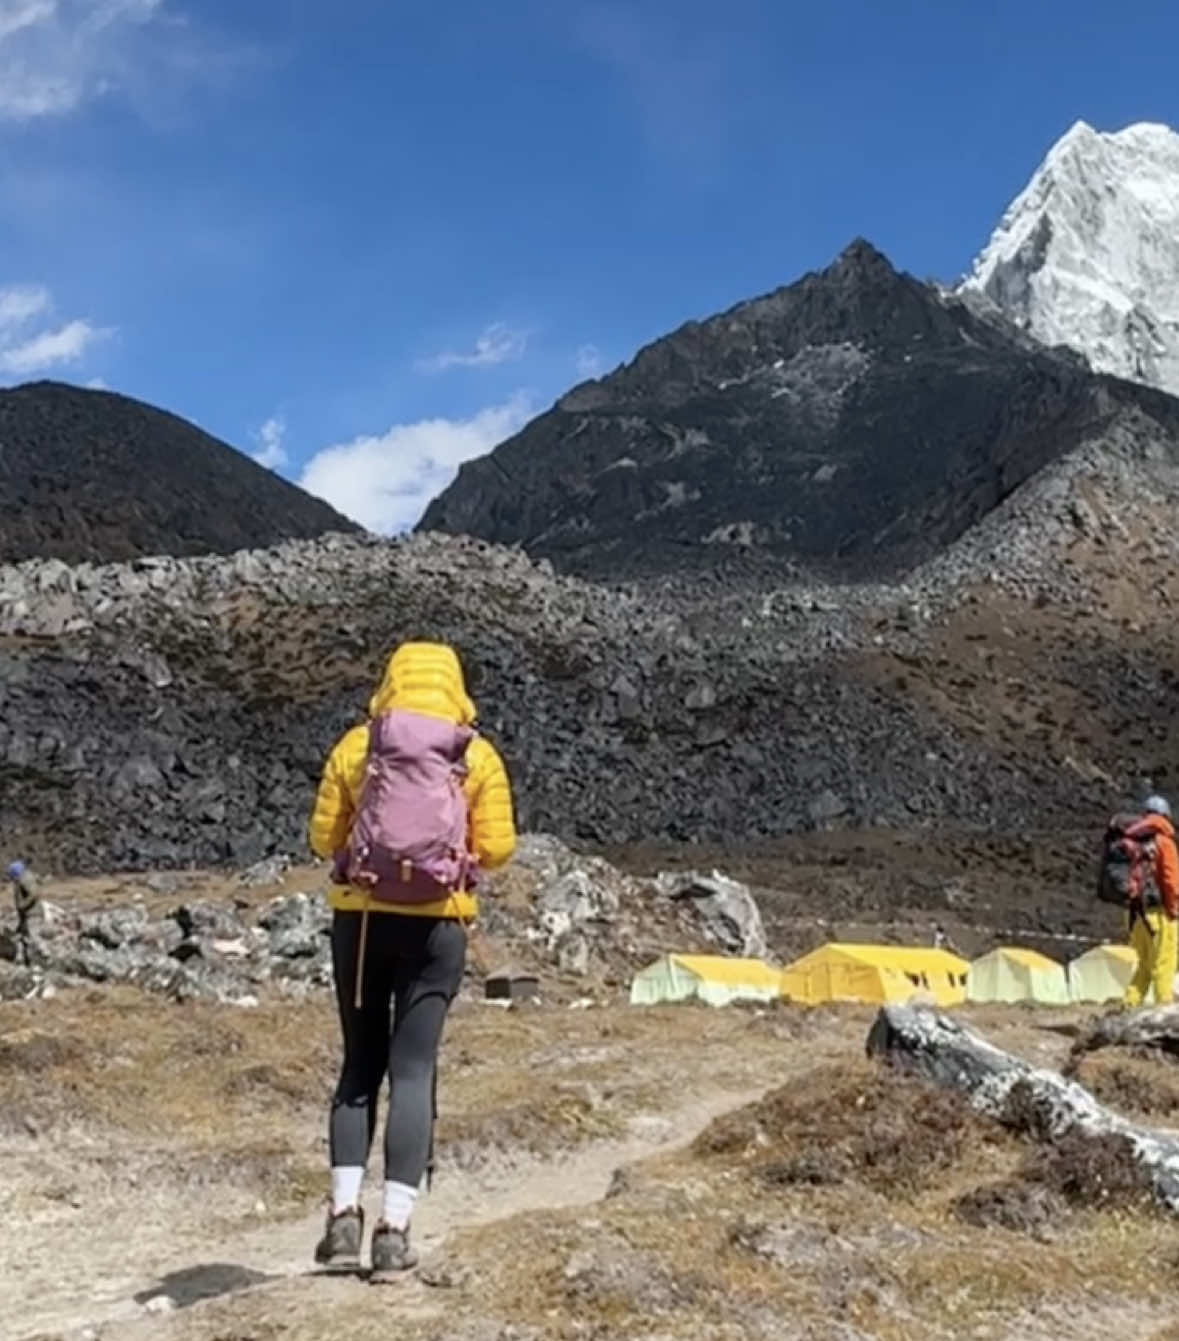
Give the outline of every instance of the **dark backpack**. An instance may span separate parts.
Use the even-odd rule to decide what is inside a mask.
[[[1147,886],[1152,879],[1155,856],[1155,833],[1139,816],[1117,815],[1109,822],[1103,843],[1096,893],[1098,900],[1125,908],[1141,903]]]

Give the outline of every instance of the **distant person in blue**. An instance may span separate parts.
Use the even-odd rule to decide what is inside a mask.
[[[13,894],[17,915],[17,934],[21,961],[26,967],[30,960],[28,940],[28,926],[29,918],[37,902],[36,886],[32,875],[23,862],[15,860],[6,870],[13,887]]]

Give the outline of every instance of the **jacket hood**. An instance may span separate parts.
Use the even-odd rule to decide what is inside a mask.
[[[1133,828],[1141,833],[1161,834],[1171,838],[1175,837],[1175,830],[1172,821],[1160,814],[1150,812],[1134,820]]]
[[[390,657],[380,685],[370,700],[369,715],[374,718],[396,708],[438,718],[469,727],[476,719],[476,706],[467,694],[462,668],[457,655],[451,647],[443,643],[410,642],[401,644]]]

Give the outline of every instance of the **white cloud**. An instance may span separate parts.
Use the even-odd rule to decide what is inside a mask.
[[[53,76],[22,69],[0,59],[0,118],[19,121],[28,121],[72,111],[81,99],[80,88],[76,83],[62,76]]]
[[[27,376],[53,367],[60,364],[76,362],[85,353],[92,343],[107,333],[82,320],[74,320],[55,330],[46,330],[18,343],[0,348],[0,372],[18,376]]]
[[[415,525],[430,500],[451,482],[461,463],[482,455],[520,429],[534,412],[529,397],[519,392],[504,403],[486,408],[467,419],[433,419],[394,426],[380,436],[362,436],[351,442],[324,448],[307,463],[299,482],[305,490],[325,500],[372,532],[392,533]]]
[[[0,290],[0,332],[5,332],[22,327],[26,322],[48,310],[52,303],[47,289],[41,286],[25,285],[14,285]]]
[[[0,42],[18,32],[53,18],[57,5],[57,0],[0,0]]]
[[[85,0],[81,7],[86,16],[85,27],[95,31],[110,27],[120,22],[144,23],[163,13],[163,0]]]
[[[103,391],[109,389],[108,385],[104,379],[100,377],[94,377],[86,381],[85,386],[87,389]]]
[[[601,353],[594,344],[585,344],[579,348],[575,357],[575,365],[578,376],[585,380],[597,377],[601,371],[602,363]]]
[[[215,50],[186,18],[166,8],[163,0],[0,0],[0,120],[27,122],[71,113],[93,99],[116,92],[144,100],[173,94],[179,86],[214,76],[226,55]]]
[[[493,323],[485,328],[475,342],[473,350],[466,352],[446,352],[418,361],[417,367],[422,371],[439,372],[456,367],[489,367],[519,360],[526,350],[527,340],[526,333],[514,330],[504,323]]]
[[[46,324],[53,311],[52,295],[42,285],[14,285],[0,288],[0,375],[26,377],[63,364],[77,362],[95,342],[112,333],[85,320],[75,319],[59,325]]]
[[[278,469],[287,464],[288,455],[284,446],[286,423],[282,416],[276,415],[269,418],[254,435],[259,448],[252,454],[254,460],[265,468],[273,470]]]

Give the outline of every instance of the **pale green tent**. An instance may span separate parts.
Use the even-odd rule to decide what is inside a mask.
[[[1069,987],[1065,970],[1062,965],[1032,950],[1010,947],[1001,947],[971,963],[967,975],[966,995],[968,1001],[1004,1003],[1031,1002],[1055,1005],[1069,1005]]]
[[[1124,944],[1103,944],[1092,949],[1070,962],[1067,968],[1071,1000],[1078,1003],[1100,1003],[1121,1000],[1137,968],[1138,957],[1135,950]],[[1153,988],[1147,998],[1153,1000]]]
[[[781,972],[760,960],[671,953],[662,957],[636,974],[631,984],[630,1003],[636,1005],[649,1005],[683,1001],[695,998],[713,1005],[725,1005],[737,1001],[774,1001],[781,996]]]

